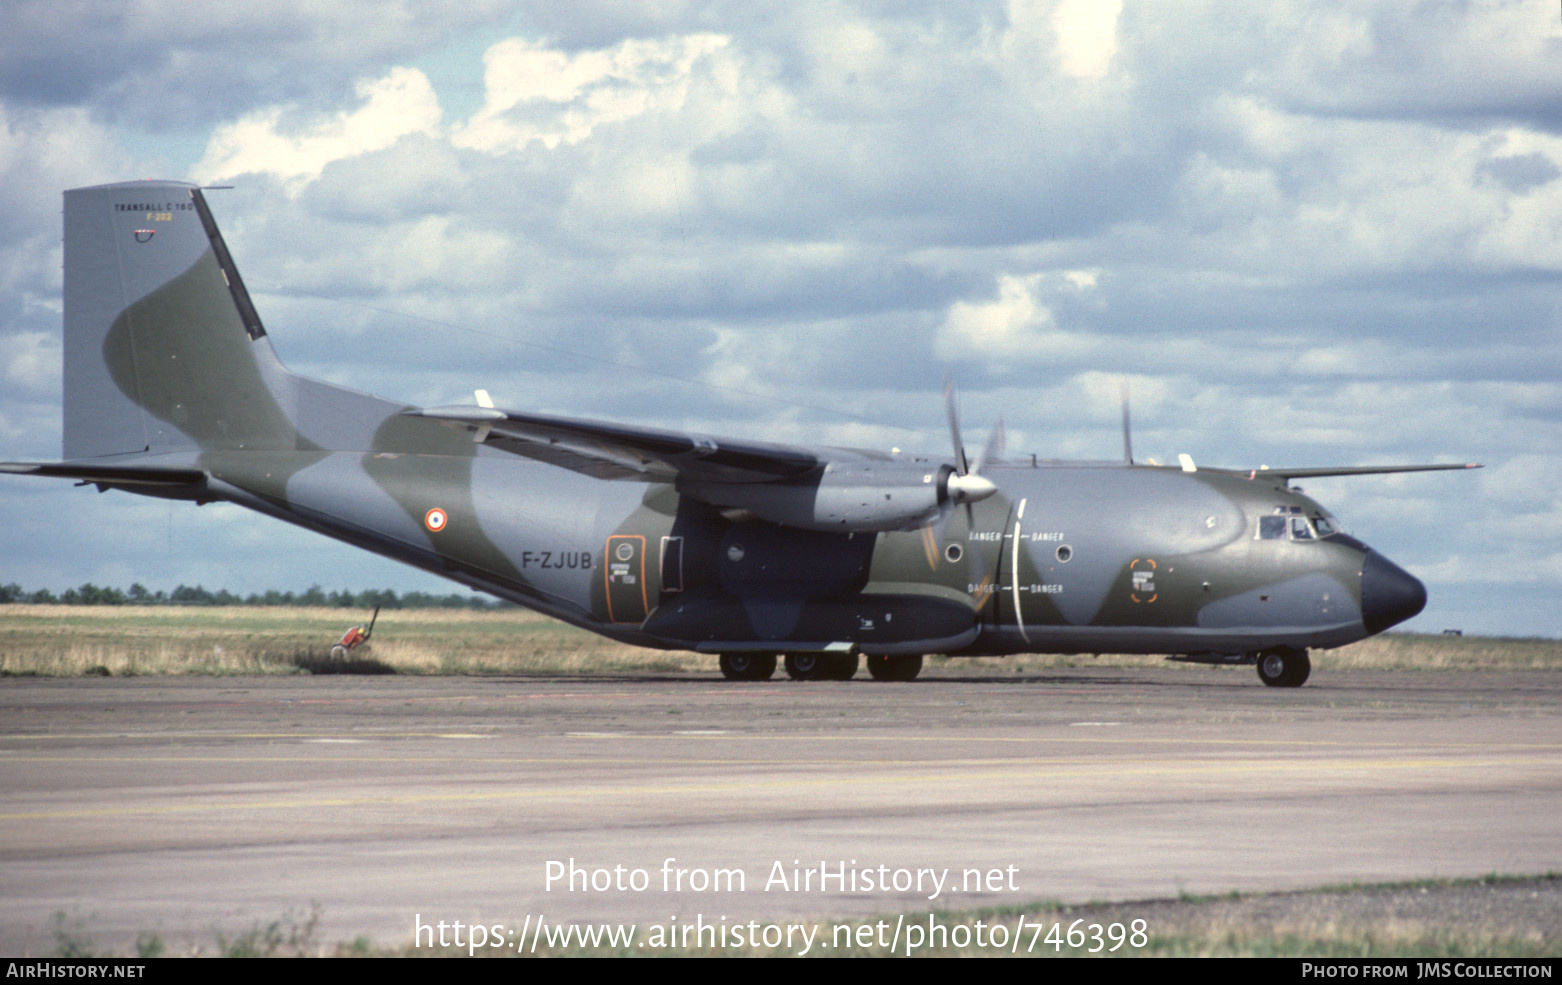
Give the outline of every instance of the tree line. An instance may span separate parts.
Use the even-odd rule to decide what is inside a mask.
[[[0,585],[0,604],[126,605],[227,606],[276,606],[403,609],[468,609],[485,610],[512,607],[510,603],[475,594],[451,593],[444,595],[415,591],[400,594],[388,589],[354,592],[347,590],[326,592],[317,584],[300,593],[273,590],[241,596],[223,589],[214,592],[201,586],[180,585],[170,591],[154,591],[137,582],[127,590],[98,586],[89,582],[56,595],[47,588],[29,592],[16,583]]]

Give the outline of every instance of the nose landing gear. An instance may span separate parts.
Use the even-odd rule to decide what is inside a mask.
[[[1256,665],[1259,678],[1265,685],[1273,687],[1299,687],[1306,681],[1310,673],[1310,662],[1306,650],[1282,646],[1263,651],[1256,655]]]

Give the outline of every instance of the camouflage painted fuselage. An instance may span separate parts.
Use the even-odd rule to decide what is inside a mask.
[[[207,456],[208,492],[449,577],[612,637],[644,645],[723,651],[761,644],[777,651],[845,641],[868,653],[996,654],[1034,652],[1246,653],[1273,646],[1334,647],[1360,639],[1374,631],[1373,578],[1396,579],[1367,565],[1368,548],[1347,536],[1259,539],[1261,517],[1325,516],[1317,503],[1265,481],[1157,468],[1049,466],[993,469],[1001,493],[947,519],[912,532],[837,534],[798,530],[743,517],[734,520],[667,485],[604,481],[483,449],[460,432],[421,421],[423,451],[412,451],[408,433],[396,445],[355,454]],[[1396,581],[1378,588],[1391,601],[1417,590]]]

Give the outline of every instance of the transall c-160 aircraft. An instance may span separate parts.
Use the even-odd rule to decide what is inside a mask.
[[[782,657],[792,678],[848,679],[863,656],[876,680],[910,681],[928,653],[967,656],[1049,652],[1150,652],[1210,663],[1255,663],[1263,684],[1294,688],[1309,676],[1308,648],[1338,648],[1418,614],[1427,597],[1420,581],[1341,529],[1332,515],[1289,483],[1303,477],[1475,467],[1450,465],[1231,470],[1135,463],[1126,431],[1124,460],[1099,463],[1001,460],[1001,424],[975,463],[968,462],[951,402],[952,459],[765,443],[500,409],[479,389],[473,406],[415,407],[295,375],[281,366],[199,187],[175,182],[133,182],[70,190],[64,196],[64,460],[52,463],[4,463],[0,469],[197,503],[228,501],[410,564],[626,643],[716,653],[728,679],[768,679]]]

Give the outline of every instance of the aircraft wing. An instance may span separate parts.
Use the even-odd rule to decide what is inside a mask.
[[[1294,479],[1343,476],[1449,470],[1464,470],[1484,467],[1477,463],[1457,463],[1453,464],[1431,464],[1345,467],[1336,466],[1297,468],[1274,468],[1264,467],[1254,470],[1210,470],[1215,471],[1229,471],[1233,474],[1246,475],[1250,478],[1265,477],[1277,478],[1287,482]]]
[[[517,412],[488,407],[465,405],[414,410],[405,413],[468,427],[474,431],[474,439],[502,450],[600,478],[670,482],[679,477],[706,482],[735,483],[767,482],[802,477],[823,466],[827,460],[813,450],[797,446],[738,440],[614,423]]]

